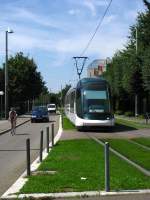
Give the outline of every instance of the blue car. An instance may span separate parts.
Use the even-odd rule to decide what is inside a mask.
[[[44,121],[48,122],[49,120],[49,116],[48,111],[46,106],[35,106],[34,108],[33,106],[31,117],[31,123],[38,121]]]

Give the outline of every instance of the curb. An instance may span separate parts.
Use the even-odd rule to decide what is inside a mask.
[[[100,191],[91,191],[77,192],[59,193],[42,193],[24,194],[20,194],[16,195],[12,194],[11,196],[3,196],[0,198],[4,200],[9,199],[24,199],[29,198],[36,199],[53,198],[51,199],[63,198],[80,197],[85,197],[98,196],[96,197],[105,196],[115,196],[126,195],[143,194],[150,194],[150,189],[146,189],[148,190],[131,190],[117,191],[119,192],[114,191],[110,192]]]
[[[0,131],[0,135],[2,135],[10,131],[12,129],[10,128],[9,128],[5,130],[1,132]],[[30,121],[30,119],[27,120],[15,126],[18,127]]]

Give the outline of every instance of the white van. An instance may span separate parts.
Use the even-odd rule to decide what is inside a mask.
[[[56,105],[54,104],[48,104],[47,106],[48,112],[52,112],[56,113]]]

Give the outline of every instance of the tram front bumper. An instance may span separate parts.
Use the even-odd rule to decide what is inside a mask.
[[[114,119],[106,120],[91,120],[81,119],[83,120],[79,119],[81,120],[76,120],[76,126],[79,127],[83,127],[81,126],[85,127],[89,127],[87,126],[91,127],[89,126],[93,127],[91,126],[107,127],[107,126],[111,127],[115,125],[115,119],[113,118]]]

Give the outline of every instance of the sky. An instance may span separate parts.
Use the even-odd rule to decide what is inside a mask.
[[[108,4],[109,4],[110,0],[0,0],[0,67],[4,61],[5,63],[5,31],[9,28],[15,32],[8,35],[8,50],[9,56],[13,56],[18,52],[23,52],[25,56],[29,56],[29,58],[33,58],[37,66],[37,70],[40,71],[44,81],[50,92],[57,92],[67,84],[74,84],[78,78],[74,61],[73,56],[80,56],[95,30],[97,25],[102,17]],[[83,72],[81,76],[82,78],[87,76],[87,67],[94,59],[104,59],[108,57],[112,57],[117,50],[123,49],[125,44],[126,44],[129,33],[129,27],[136,23],[136,19],[138,12],[143,12],[145,8],[142,0],[113,0],[111,5],[100,27],[90,45],[84,55],[88,57],[88,59],[85,64]]]

